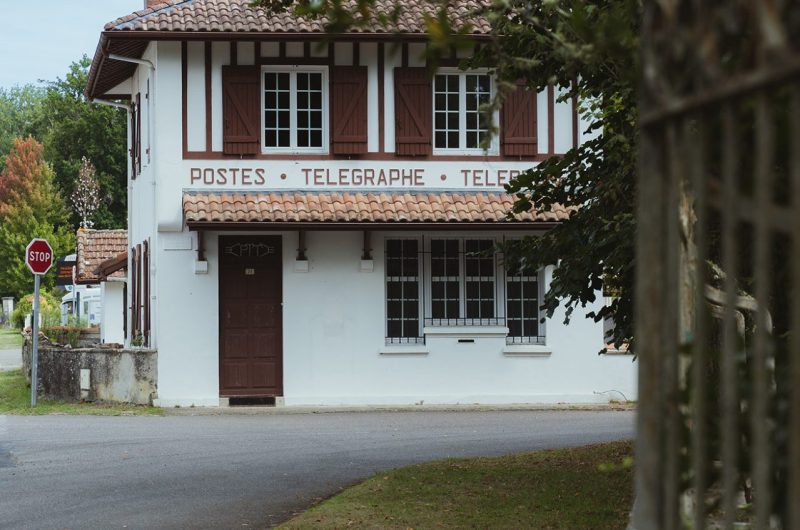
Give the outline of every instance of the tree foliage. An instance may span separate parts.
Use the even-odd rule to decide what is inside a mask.
[[[56,186],[63,197],[71,197],[77,181],[83,158],[89,159],[96,169],[97,180],[100,186],[98,208],[94,219],[96,228],[119,228],[127,226],[127,192],[126,113],[119,109],[89,104],[82,95],[88,77],[89,59],[85,56],[79,61],[71,64],[65,77],[48,82],[44,86],[26,85],[6,90],[0,89],[0,171],[4,164],[4,158],[10,151],[16,138],[33,137],[44,145],[44,158],[54,169]],[[80,213],[73,211],[69,220],[76,229],[80,223]]]
[[[0,88],[0,172],[5,165],[5,157],[11,150],[15,139],[30,136],[41,138],[42,122],[42,103],[45,93],[43,88],[32,85],[25,85],[6,89]]]
[[[558,264],[542,304],[550,316],[562,302],[567,308],[567,319],[575,307],[593,302],[602,289],[611,295],[612,303],[589,315],[597,320],[610,316],[615,321],[614,336],[608,340],[619,346],[633,337],[633,301],[636,167],[638,54],[639,1],[635,0],[534,2],[516,1],[495,1],[486,14],[497,37],[469,63],[473,67],[495,64],[498,78],[507,82],[523,78],[531,89],[541,90],[551,83],[562,88],[564,101],[575,97],[580,102],[582,115],[589,123],[583,142],[562,156],[549,159],[521,175],[507,187],[516,197],[515,212],[534,208],[543,212],[561,206],[571,209],[570,219],[539,237],[527,238],[522,244],[506,248],[507,255],[522,254],[535,265]]]
[[[127,212],[126,208],[127,198],[126,115],[122,110],[105,106],[92,105],[85,100],[83,93],[88,77],[89,59],[85,56],[78,62],[72,63],[66,76],[48,84],[44,101],[43,119],[46,129],[43,139],[45,159],[53,165],[58,186],[65,197],[72,196],[84,156],[95,166],[101,191],[100,202],[95,218],[97,228],[117,228],[126,226]],[[78,214],[72,216],[73,226],[79,223]]]
[[[16,140],[6,159],[6,167],[0,175],[0,292],[13,294],[19,297],[30,291],[33,277],[23,261],[26,245],[35,237],[47,239],[53,248],[55,256],[63,256],[74,252],[74,234],[68,222],[69,213],[62,197],[54,186],[54,173],[42,157],[43,146],[31,137]],[[46,290],[54,285],[54,274],[49,274],[42,277],[42,285]]]
[[[489,68],[496,76],[499,88],[496,98],[484,110],[489,118],[501,104],[506,94],[515,87],[517,80],[524,80],[529,90],[544,90],[549,84],[562,88],[562,100],[577,98],[588,126],[584,143],[561,156],[552,158],[527,171],[509,184],[508,191],[517,195],[516,212],[534,208],[542,212],[565,206],[572,211],[570,219],[543,235],[504,247],[507,257],[515,261],[524,258],[529,267],[558,264],[542,304],[550,317],[559,305],[565,304],[568,320],[574,308],[594,302],[603,287],[613,295],[613,303],[588,316],[598,321],[609,315],[615,323],[613,343],[619,345],[632,339],[634,250],[637,116],[636,89],[639,77],[638,48],[640,0],[492,0],[472,15],[487,18],[492,28],[489,41],[473,58],[462,61],[462,68]],[[299,16],[322,17],[327,31],[336,32],[377,23],[392,31],[398,12],[379,13],[376,0],[256,0],[252,4],[274,11],[291,8]],[[470,16],[454,19],[447,0],[431,0],[437,8],[423,17],[429,41],[428,63],[434,65],[454,47],[469,46]]]
[[[73,209],[79,217],[80,223],[80,228],[92,228],[94,224],[93,219],[99,206],[99,199],[100,187],[96,175],[96,170],[93,164],[85,157],[83,157],[74,189],[70,198]]]

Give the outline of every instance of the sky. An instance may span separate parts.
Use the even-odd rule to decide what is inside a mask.
[[[104,24],[125,15],[143,8],[145,0],[0,0],[0,88],[9,88],[13,86],[64,77],[70,64],[80,59],[83,54],[93,57]]]

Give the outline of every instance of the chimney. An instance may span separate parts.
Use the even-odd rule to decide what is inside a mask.
[[[144,0],[144,9],[156,7],[155,6],[163,3],[167,0]]]

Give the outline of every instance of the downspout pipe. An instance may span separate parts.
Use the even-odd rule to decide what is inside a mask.
[[[102,105],[109,106],[126,110],[129,114],[131,111],[131,106],[126,104],[107,100],[93,98],[88,101],[92,104]]]
[[[153,63],[148,60],[129,57],[123,56],[116,54],[111,53],[107,55],[107,59],[114,60],[132,63],[149,67],[151,70],[155,70]]]
[[[91,104],[124,109],[127,114],[126,124],[130,124],[132,111],[131,106],[126,104],[102,99],[93,98],[88,101]],[[127,187],[127,204],[131,205],[131,198],[132,190],[130,176],[132,170],[130,156],[126,155],[127,175],[128,175],[126,189]],[[131,314],[127,305],[124,309],[126,322],[130,322]],[[130,132],[126,136],[127,152],[131,146]],[[129,254],[128,260],[127,271],[131,271],[131,259]],[[123,281],[127,284],[129,275],[127,273],[126,277]],[[125,341],[126,346],[129,346],[128,338],[126,336]]]

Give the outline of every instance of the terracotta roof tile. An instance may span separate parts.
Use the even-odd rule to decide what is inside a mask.
[[[273,14],[261,8],[255,9],[249,6],[251,0],[167,0],[150,8],[138,11],[117,19],[105,25],[105,31],[163,31],[192,32],[321,33],[326,20],[311,20],[294,16],[291,12]],[[424,14],[436,14],[437,4],[429,0],[403,0],[403,7],[395,26],[390,28],[383,27],[376,22],[367,27],[351,30],[360,33],[390,33],[394,31],[406,34],[419,34],[425,32]],[[483,0],[457,0],[451,4],[451,17],[455,26],[459,28],[460,22],[468,20],[473,24],[473,34],[487,34],[490,28],[488,20],[471,14],[484,4]],[[375,13],[391,13],[397,4],[397,0],[376,0]],[[350,0],[354,6],[356,1]]]
[[[128,245],[127,230],[89,230],[81,229],[77,233],[76,279],[77,283],[92,283],[99,282],[100,278],[97,268],[104,262],[127,252]],[[113,273],[110,277],[126,277],[125,271],[120,270]]]
[[[527,211],[511,219],[507,217],[515,198],[507,193],[457,192],[418,193],[414,192],[350,192],[346,193],[328,192],[205,193],[188,192],[183,195],[183,209],[186,222],[190,224],[207,223],[282,223],[286,222],[337,223],[476,223],[555,222],[567,220],[569,212],[563,207],[550,212]]]

